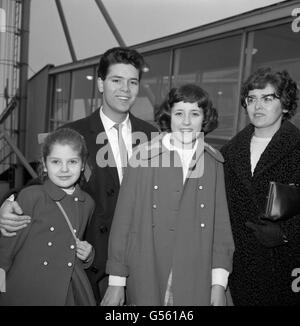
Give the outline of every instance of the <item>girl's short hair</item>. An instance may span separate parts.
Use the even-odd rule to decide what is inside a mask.
[[[45,163],[48,155],[49,156],[51,152],[54,145],[56,144],[65,145],[69,145],[74,151],[78,152],[79,156],[80,156],[84,166],[86,162],[88,156],[88,152],[86,144],[84,139],[82,135],[76,131],[72,129],[68,128],[60,128],[52,132],[47,135],[42,145],[42,159]],[[39,172],[39,175],[42,181],[46,180],[43,171],[43,164],[41,164],[41,168]]]
[[[171,132],[171,111],[174,104],[182,101],[189,103],[197,103],[198,107],[202,108],[204,116],[202,127],[202,131],[206,134],[214,130],[218,125],[218,115],[217,111],[213,106],[212,102],[207,92],[200,87],[194,84],[185,84],[177,88],[172,88],[164,101],[156,113],[156,121],[160,127],[161,131]]]
[[[242,86],[241,95],[241,105],[245,108],[247,107],[246,102],[246,98],[248,97],[249,91],[256,89],[263,89],[269,84],[275,88],[275,93],[281,101],[282,109],[288,111],[283,113],[283,119],[289,119],[296,114],[297,107],[298,95],[299,93],[296,82],[291,78],[289,74],[286,70],[280,71],[275,71],[268,67],[263,67],[254,72],[244,83]]]

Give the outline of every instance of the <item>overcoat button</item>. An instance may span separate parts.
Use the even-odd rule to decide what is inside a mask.
[[[70,262],[66,265],[68,265],[68,267],[72,267],[72,263]]]
[[[91,266],[93,267],[90,267],[90,269],[93,273],[97,273],[98,271],[98,270],[95,266]]]
[[[54,231],[54,227],[52,227],[54,226],[50,227],[50,231],[53,232]]]
[[[157,184],[156,186],[155,184],[154,189],[157,190],[158,188]]]
[[[78,197],[76,197],[75,196],[74,201],[78,201]]]
[[[71,244],[70,249],[74,250],[72,249],[75,249],[75,247],[76,246],[72,245]]]
[[[47,260],[46,262],[45,260],[43,263],[44,266],[47,266],[48,264]]]
[[[74,233],[78,232],[76,231],[78,230],[74,229]]]
[[[111,197],[112,196],[113,196],[115,192],[114,189],[110,189],[106,191],[107,196]]]
[[[51,247],[52,246],[52,242],[48,242],[48,246]]]
[[[204,208],[204,204],[201,204],[200,207],[203,208]]]
[[[200,228],[202,228],[206,227],[205,226],[204,222],[203,224],[202,222],[200,226],[202,227]]]
[[[103,234],[108,232],[108,229],[106,225],[101,225],[99,228],[100,232],[103,233]]]
[[[203,188],[203,186],[200,185],[199,188],[201,191]]]
[[[156,209],[157,207],[157,205],[155,204],[153,204],[153,208]]]

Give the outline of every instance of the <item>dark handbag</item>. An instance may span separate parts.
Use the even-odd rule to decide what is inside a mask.
[[[291,184],[284,184],[277,182],[271,181],[269,185],[269,190],[265,212],[264,218],[270,220],[274,221],[287,219],[299,214],[300,214],[300,189],[299,185]]]

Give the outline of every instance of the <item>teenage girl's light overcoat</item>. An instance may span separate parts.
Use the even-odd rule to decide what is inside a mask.
[[[175,152],[167,150],[160,141],[160,150],[149,154],[148,159],[141,159],[141,163],[157,162],[156,167],[128,167],[122,184],[110,235],[109,244],[109,255],[107,265],[107,273],[112,275],[127,276],[127,304],[140,305],[163,305],[168,278],[171,268],[173,275],[172,287],[174,299],[174,305],[210,305],[211,283],[211,268],[222,268],[231,271],[234,246],[228,212],[224,185],[223,166],[223,158],[221,154],[209,146],[205,146],[204,150],[190,166],[190,173],[203,167],[203,162],[197,165],[204,157],[204,172],[201,177],[187,178],[183,186],[182,166],[178,166],[179,158]],[[162,167],[162,161],[166,162],[169,158],[172,163],[172,167]]]

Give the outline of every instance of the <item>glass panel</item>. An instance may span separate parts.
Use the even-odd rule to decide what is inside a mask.
[[[218,110],[219,114],[219,127],[209,135],[216,136],[225,136],[230,137],[235,133],[234,126],[234,120],[236,113],[236,100],[238,95],[238,81],[241,43],[241,36],[235,36],[219,40],[208,42],[179,49],[175,51],[175,59],[173,83],[176,87],[185,83],[194,83],[198,84],[202,87],[209,93],[214,105]]]
[[[95,77],[94,90],[95,97],[92,109],[92,113],[93,112],[99,108],[102,104],[102,95],[99,90],[98,87],[97,81],[98,77],[97,73],[98,65],[94,67],[96,79]]]
[[[72,75],[72,82],[71,103],[69,120],[74,121],[85,117],[91,114],[92,110],[95,76],[93,67],[85,68],[86,69],[75,70]]]
[[[161,104],[162,100],[166,95],[169,89],[169,82],[170,52],[165,52],[152,55],[145,56],[145,60],[149,71],[144,73],[141,81],[139,95],[137,100],[131,111],[134,115],[144,120],[154,123],[154,111],[156,106]]]
[[[294,33],[291,28],[291,24],[287,24],[257,31],[254,34],[254,46],[252,52],[253,57],[252,68],[253,73],[258,67],[271,67],[276,70],[282,70],[286,69],[297,83],[299,89],[300,81],[300,42],[299,33]],[[292,121],[300,128],[300,107],[299,109],[300,102],[298,101],[298,112]]]
[[[51,124],[50,129],[53,130],[60,125],[68,121],[68,112],[70,92],[70,79],[71,73],[67,71],[66,73],[62,73],[55,76],[54,87],[54,94],[53,109],[51,115]],[[55,123],[56,120],[59,123]]]

